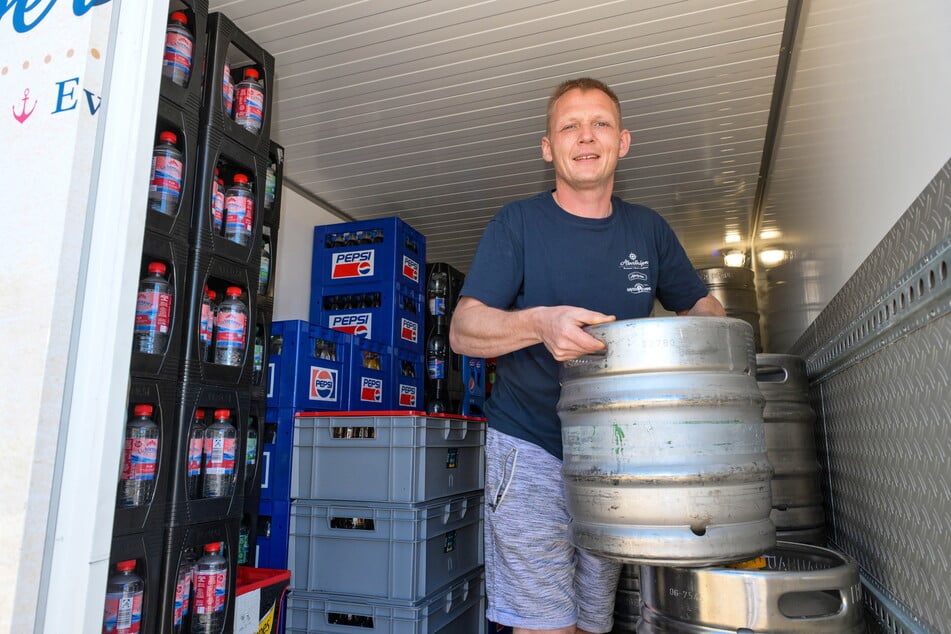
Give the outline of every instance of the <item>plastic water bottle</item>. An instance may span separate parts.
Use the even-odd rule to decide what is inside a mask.
[[[183,181],[184,167],[184,160],[183,155],[176,145],[178,136],[172,131],[164,131],[159,134],[159,143],[154,147],[153,154],[148,199],[150,209],[169,216],[174,216],[178,213]]]
[[[243,363],[246,345],[248,313],[246,305],[240,300],[243,289],[233,286],[226,289],[226,299],[219,303],[215,326],[215,363],[232,366],[239,366]]]
[[[214,173],[212,198],[211,203],[212,213],[213,229],[214,235],[222,235],[223,231],[225,215],[225,189],[223,180],[219,175],[219,169],[215,168]]]
[[[224,626],[228,576],[228,562],[221,554],[221,545],[217,542],[204,545],[204,555],[198,560],[194,580],[194,594],[191,634],[220,634]]]
[[[170,330],[173,298],[170,284],[165,276],[167,267],[161,262],[150,262],[147,268],[148,275],[140,281],[137,299],[134,328],[133,351],[149,354],[164,354],[167,349]]]
[[[264,329],[263,325],[257,324],[254,342],[252,366],[252,383],[258,386],[263,378],[265,344]]]
[[[205,361],[213,362],[215,353],[214,343],[216,332],[215,333],[218,312],[217,293],[212,289],[208,289],[206,293],[210,308],[210,317],[209,332],[211,335],[211,344],[201,359]]]
[[[183,87],[188,84],[193,64],[193,56],[194,38],[191,32],[187,27],[188,19],[185,13],[177,11],[170,14],[166,34],[166,39],[162,71],[163,76],[167,77],[175,84]]]
[[[135,572],[136,560],[127,560],[116,563],[116,572],[109,577],[107,584],[102,633],[107,634],[130,634],[137,633],[141,630],[142,608],[145,588],[143,579]]]
[[[259,270],[258,286],[257,293],[263,296],[267,294],[271,267],[271,248],[269,236],[263,234],[261,248]]]
[[[222,83],[223,103],[224,111],[229,118],[233,118],[235,88],[229,65],[226,61],[223,68],[223,79]]]
[[[276,169],[274,161],[269,161],[266,172],[264,207],[265,210],[270,210],[273,205],[276,195]]]
[[[202,497],[209,498],[230,496],[234,490],[236,448],[237,444],[237,431],[230,421],[231,412],[227,409],[219,409],[214,411],[214,422],[206,427],[204,437],[203,462]]]
[[[133,409],[133,416],[128,420],[126,428],[123,460],[117,497],[117,508],[133,508],[148,505],[152,499],[157,471],[157,463],[160,447],[160,427],[152,420],[153,406],[149,404],[136,404]]]
[[[247,565],[250,552],[250,537],[249,520],[247,515],[244,515],[241,520],[239,531],[238,552],[237,561],[238,565]]]
[[[244,71],[243,80],[236,85],[235,92],[235,121],[238,125],[255,134],[260,131],[263,123],[264,93],[263,87],[259,81],[259,72],[254,68],[246,68]]]
[[[205,412],[201,409],[197,409],[194,414],[193,421],[188,433],[189,441],[187,459],[186,484],[188,499],[199,499],[199,485],[201,481],[202,466],[204,450],[205,424]]]
[[[254,225],[254,198],[246,175],[239,173],[234,175],[233,184],[226,192],[224,200],[225,210],[225,220],[224,235],[227,239],[244,246],[249,245]]]
[[[208,359],[213,341],[215,317],[213,302],[210,296],[210,291],[206,285],[203,291],[199,325],[199,331],[200,357],[203,361]]]
[[[256,429],[254,420],[250,418],[247,436],[246,446],[245,469],[246,483],[252,481],[254,477],[258,453],[258,434]]]
[[[178,572],[174,604],[173,625],[173,632],[176,634],[182,634],[186,632],[187,623],[191,607],[192,591],[194,571],[194,562],[185,560],[180,564]]]

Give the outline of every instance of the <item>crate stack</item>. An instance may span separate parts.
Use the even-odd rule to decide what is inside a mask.
[[[237,567],[243,548],[242,535],[253,535],[253,528],[260,477],[257,445],[264,428],[264,353],[271,321],[270,263],[276,250],[283,150],[269,141],[270,96],[274,85],[273,59],[221,14],[209,14],[207,0],[172,0],[156,128],[156,146],[143,244],[142,277],[169,283],[168,300],[140,287],[134,347],[130,360],[129,421],[138,424],[149,416],[158,428],[157,442],[139,437],[125,443],[120,493],[131,478],[150,481],[150,493],[128,507],[121,495],[114,519],[111,566],[132,559],[136,574],[145,581],[138,632],[202,631],[211,633],[232,631]],[[253,68],[263,89],[261,125],[253,132],[242,128],[226,112],[225,69],[233,59],[232,72]],[[246,216],[241,239],[218,230],[214,221],[216,176],[247,188],[230,203]],[[159,347],[146,348],[139,343],[140,328],[148,321],[148,302],[153,302],[165,335]],[[198,597],[202,586],[217,587],[219,596],[205,604]],[[214,356],[219,343],[236,354],[228,363]],[[262,247],[267,235],[267,274],[262,286]],[[134,464],[151,450],[155,461],[144,469]],[[211,291],[224,311],[209,315]],[[227,310],[229,298],[244,305],[244,313]],[[213,568],[224,564],[227,572],[210,575],[205,562]],[[269,171],[274,174],[273,189],[267,188]]]

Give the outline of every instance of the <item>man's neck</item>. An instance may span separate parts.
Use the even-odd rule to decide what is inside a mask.
[[[593,218],[606,218],[612,214],[612,205],[611,201],[612,191],[611,187],[595,190],[587,190],[579,191],[563,187],[556,189],[553,193],[554,200],[562,209],[569,213],[580,217]]]

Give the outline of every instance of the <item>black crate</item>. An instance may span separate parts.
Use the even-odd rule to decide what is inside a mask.
[[[250,434],[252,428],[256,434],[255,444],[251,444],[247,437],[245,444],[245,465],[244,490],[243,494],[245,511],[253,501],[253,507],[257,509],[257,501],[260,497],[263,466],[263,452],[265,436],[265,427],[266,405],[264,399],[256,399],[252,398],[250,403],[246,434]]]
[[[253,370],[253,345],[255,317],[257,308],[257,295],[249,291],[257,281],[257,263],[253,266],[241,265],[220,257],[211,256],[194,249],[191,253],[191,268],[189,272],[188,302],[186,306],[182,374],[186,380],[194,383],[247,388],[251,385]],[[224,298],[227,287],[236,286],[243,290],[241,301],[249,308],[245,341],[245,353],[241,364],[232,366],[214,363],[203,355],[200,333],[202,298],[206,286],[216,292],[219,305]]]
[[[269,299],[264,299],[259,301],[254,320],[251,346],[252,352],[251,395],[253,400],[257,400],[264,404],[267,397],[267,389],[269,357],[269,344],[271,336],[272,326],[273,302]]]
[[[116,564],[121,561],[136,560],[136,574],[144,580],[144,587],[140,634],[150,634],[159,632],[159,617],[163,587],[162,580],[164,531],[160,529],[136,534],[112,537],[108,576],[116,573]],[[105,592],[103,598],[103,608],[105,605]]]
[[[268,192],[269,187],[265,186],[264,223],[276,228],[280,221],[280,215],[284,177],[284,148],[272,140],[269,145],[268,156],[268,168],[273,174],[273,199]],[[266,178],[266,184],[272,178]]]
[[[146,229],[167,237],[178,242],[187,242],[192,220],[196,178],[199,172],[199,128],[198,115],[164,98],[159,99],[153,146],[159,143],[159,135],[166,131],[174,132],[177,138],[176,146],[183,154],[182,184],[178,212],[171,216],[149,208],[148,199],[142,203],[147,207]]]
[[[148,505],[130,508],[116,508],[114,516],[113,535],[118,536],[161,530],[165,527],[168,498],[172,473],[172,460],[177,440],[177,387],[174,383],[168,382],[132,378],[129,388],[126,419],[132,416],[134,406],[140,404],[148,404],[153,406],[152,420],[160,427],[159,447],[152,499]],[[124,459],[124,442],[120,462]]]
[[[211,13],[208,20],[208,41],[206,71],[207,83],[203,98],[202,117],[203,125],[218,130],[258,155],[267,156],[270,144],[270,124],[273,96],[275,89],[274,58],[222,13]],[[240,126],[225,111],[225,100],[222,88],[224,77],[224,65],[228,63],[235,90],[234,111],[238,110],[236,90],[246,68],[253,67],[258,71],[264,92],[262,127],[255,134]]]
[[[221,628],[215,634],[224,634],[233,631],[234,623],[239,525],[239,519],[228,519],[169,528],[166,535],[163,571],[162,576],[162,591],[159,615],[159,631],[164,634],[176,631],[174,627],[176,589],[179,569],[184,562],[195,561],[203,555],[205,544],[217,542],[223,544],[222,554],[228,560],[227,583],[227,591],[225,595],[225,617]],[[190,623],[186,622],[181,631],[190,632]],[[194,617],[194,606],[192,606],[187,620]],[[193,586],[191,595],[194,599],[195,591]]]
[[[258,266],[264,213],[263,212],[264,188],[266,177],[266,159],[264,155],[255,154],[215,129],[205,128],[201,133],[196,187],[190,237],[190,243],[196,249],[229,259],[241,264]],[[225,191],[232,185],[234,175],[240,173],[246,175],[253,193],[254,206],[253,229],[247,244],[243,245],[226,238],[223,231],[216,231],[213,218],[213,201],[215,190],[215,169],[224,182]]]
[[[171,461],[170,500],[168,505],[167,524],[173,528],[198,523],[240,518],[243,506],[247,430],[251,411],[248,391],[205,385],[186,383],[182,385],[177,421],[177,436]],[[206,498],[201,497],[201,480],[197,496],[192,496],[189,491],[188,482],[189,448],[190,434],[197,410],[204,411],[204,422],[206,426],[212,424],[214,413],[216,409],[229,409],[231,415],[230,422],[236,429],[234,485],[230,496]]]
[[[447,263],[436,262],[426,264],[426,280],[423,286],[423,291],[426,296],[426,331],[428,335],[434,327],[436,319],[432,315],[428,290],[430,281],[434,272],[442,272],[447,274],[447,303],[443,325],[448,326],[465,279],[465,275]]]
[[[160,96],[191,112],[197,117],[202,103],[202,77],[205,60],[207,44],[208,0],[170,0],[168,16],[175,11],[182,11],[188,19],[188,27],[194,39],[192,54],[192,67],[189,79],[185,86],[179,86],[163,75],[161,79]]]
[[[143,239],[143,252],[139,274],[140,280],[147,276],[147,266],[155,260],[166,265],[166,277],[171,285],[172,293],[171,321],[167,347],[163,354],[150,354],[133,350],[130,355],[130,374],[136,378],[144,378],[175,382],[180,375],[185,325],[185,313],[188,302],[188,277],[187,272],[188,250],[186,243],[171,240],[163,236],[147,230]]]
[[[239,558],[241,548],[247,548],[247,560],[242,564],[239,560],[239,565],[244,566],[255,566],[256,558],[256,551],[257,533],[259,498],[245,498],[243,512],[239,527]]]
[[[259,302],[269,301],[273,302],[274,291],[276,282],[275,277],[277,256],[278,234],[278,225],[269,225],[266,221],[262,229],[262,241],[266,240],[269,246],[270,258],[269,269],[263,295],[259,292]],[[263,244],[261,244],[259,262],[259,283],[263,272],[264,261],[263,254]],[[259,287],[258,291],[263,290]]]

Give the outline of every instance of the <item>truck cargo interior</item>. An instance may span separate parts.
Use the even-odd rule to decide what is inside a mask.
[[[143,253],[163,260],[160,275],[185,286],[198,262],[221,300],[241,297],[231,265],[257,265],[257,251],[205,261],[193,227],[169,220],[162,240],[150,242],[146,206],[157,119],[178,126],[169,143],[215,146],[226,157],[233,142],[198,115],[202,88],[176,93],[187,107],[168,106],[161,72],[169,12],[180,11],[206,28],[235,27],[226,58],[236,70],[269,54],[274,66],[257,65],[266,100],[263,143],[246,165],[237,160],[228,178],[279,164],[280,183],[270,224],[281,232],[272,257],[272,287],[248,305],[269,310],[267,324],[312,317],[312,258],[316,226],[399,217],[425,240],[425,260],[467,273],[483,230],[503,204],[553,188],[553,168],[540,157],[547,99],[558,82],[577,77],[599,78],[616,91],[633,144],[616,169],[615,195],[655,209],[668,221],[710,290],[748,272],[749,303],[729,313],[753,322],[759,353],[800,356],[804,363],[821,482],[824,544],[856,561],[862,586],[849,599],[861,603],[869,633],[951,633],[951,279],[951,4],[946,0],[360,0],[144,0],[136,2],[9,2],[0,10],[0,91],[13,112],[0,127],[12,195],[2,314],[4,409],[15,423],[2,431],[11,456],[0,485],[5,561],[0,567],[0,628],[13,632],[99,631],[105,586],[116,568],[111,549],[121,444],[132,393],[182,407],[191,397],[211,414],[246,407],[241,399],[219,401],[200,390],[173,397],[128,377],[136,288],[148,268]],[[189,340],[182,339],[183,373],[214,385],[232,379],[204,362],[188,365]],[[205,511],[172,504],[160,512],[193,521]],[[194,75],[220,83],[222,70],[208,65]],[[175,375],[175,368],[154,367],[155,386]],[[266,432],[264,405],[248,407]],[[199,38],[210,60],[215,37]],[[168,540],[194,538],[170,529]],[[184,301],[171,318],[186,320]]]

